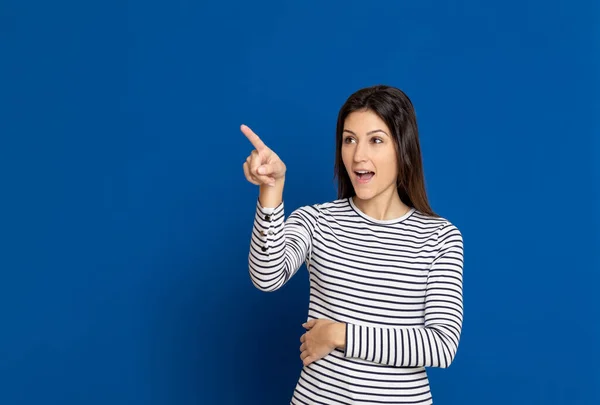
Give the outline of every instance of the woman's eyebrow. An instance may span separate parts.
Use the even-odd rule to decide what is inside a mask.
[[[370,135],[375,133],[380,132],[384,134],[389,136],[386,132],[380,129],[377,129],[370,131],[365,135]],[[344,129],[343,132],[347,132],[353,135],[357,135],[352,131],[347,129]]]

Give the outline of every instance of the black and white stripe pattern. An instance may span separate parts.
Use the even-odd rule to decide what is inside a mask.
[[[283,286],[306,261],[310,276],[310,300],[307,319],[324,318],[346,323],[346,350],[338,350],[302,369],[291,403],[298,404],[432,404],[432,399],[425,367],[449,367],[456,354],[462,327],[463,312],[462,297],[463,243],[461,232],[446,219],[429,217],[414,209],[401,218],[388,221],[375,220],[362,213],[349,198],[326,203],[301,207],[284,220],[284,203],[275,208],[264,208],[257,204],[249,256],[249,269],[252,282],[260,290],[273,291]]]

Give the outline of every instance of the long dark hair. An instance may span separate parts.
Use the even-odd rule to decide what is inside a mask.
[[[336,152],[334,172],[338,182],[338,198],[342,199],[355,196],[355,192],[348,174],[342,160],[342,139],[345,119],[351,113],[357,111],[371,110],[385,122],[392,133],[398,158],[398,167],[397,190],[400,198],[403,203],[429,216],[437,216],[430,207],[426,193],[424,176],[416,116],[412,102],[404,92],[397,88],[384,85],[377,85],[361,89],[349,96],[341,108],[338,115],[336,133]]]

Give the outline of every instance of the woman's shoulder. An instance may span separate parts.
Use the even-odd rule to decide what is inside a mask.
[[[412,218],[417,221],[430,226],[441,226],[439,227],[451,226],[453,225],[451,221],[447,218],[438,214],[434,215],[431,215],[424,213],[416,208],[413,208],[413,213]]]
[[[333,212],[342,210],[347,210],[350,206],[350,205],[347,197],[342,199],[326,200],[324,201],[308,203],[297,208],[296,211],[313,212],[317,212],[321,213],[326,212]]]
[[[293,210],[290,216],[299,216],[308,217],[316,220],[318,218],[328,218],[336,215],[337,214],[346,212],[349,210],[350,206],[347,198],[343,199],[336,199],[317,202],[311,202],[300,206]]]
[[[416,209],[415,208],[413,214],[411,217],[412,222],[416,225],[424,228],[433,230],[440,235],[450,232],[451,233],[456,233],[460,234],[460,231],[457,226],[449,219],[443,216],[437,215],[429,215],[422,212]]]
[[[443,216],[437,215],[434,216],[425,214],[420,211],[415,209],[411,218],[414,223],[421,228],[429,230],[436,234],[439,243],[441,243],[449,239],[458,239],[462,241],[462,234],[457,225],[447,218]]]

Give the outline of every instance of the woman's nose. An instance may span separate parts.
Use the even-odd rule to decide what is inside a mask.
[[[357,143],[354,153],[354,160],[357,162],[365,161],[367,158],[367,149],[366,145],[364,145],[359,143],[358,145]]]

